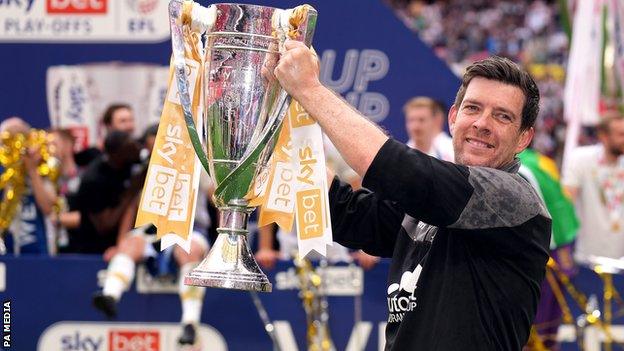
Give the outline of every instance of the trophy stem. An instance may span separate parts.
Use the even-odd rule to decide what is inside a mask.
[[[272,291],[272,285],[255,261],[249,247],[247,236],[248,232],[247,225],[250,209],[245,207],[226,207],[220,209],[220,227],[216,229],[219,234],[211,250],[201,263],[192,271],[184,277],[184,284],[189,285],[244,290],[251,291],[268,292]]]

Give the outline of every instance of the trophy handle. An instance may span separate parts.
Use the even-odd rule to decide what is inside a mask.
[[[192,1],[184,0],[171,0],[169,4],[169,16],[171,32],[174,73],[174,77],[177,83],[180,101],[183,111],[185,121],[192,145],[199,160],[206,172],[210,173],[208,158],[202,144],[192,115],[191,100],[189,93],[189,83],[186,77],[185,44],[184,43],[184,28],[187,24],[183,20],[184,6],[193,6],[191,15],[190,14],[193,27],[199,26],[201,31],[205,31],[207,27],[211,27],[210,23],[201,23],[202,17],[198,15],[206,15],[209,9],[196,4]],[[210,17],[215,18],[208,15],[208,21],[210,21]]]

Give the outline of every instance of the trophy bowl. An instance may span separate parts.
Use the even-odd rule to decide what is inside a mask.
[[[184,278],[184,284],[191,285],[267,292],[271,291],[272,285],[257,264],[248,245],[247,221],[254,208],[249,206],[247,196],[257,175],[267,167],[284,117],[290,104],[290,98],[272,74],[280,58],[280,46],[287,37],[310,44],[316,22],[317,11],[306,5],[304,10],[284,10],[263,6],[243,4],[213,4],[206,8],[191,1],[171,0],[169,7],[176,78],[187,126],[197,155],[216,186],[214,200],[220,212],[218,236],[211,250],[200,264]],[[188,87],[184,69],[184,36],[193,30],[205,35],[204,60],[202,69],[203,133],[197,133],[192,117]],[[192,6],[192,10],[183,15],[184,6]]]

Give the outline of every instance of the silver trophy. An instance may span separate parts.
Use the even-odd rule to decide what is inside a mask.
[[[205,8],[191,1],[171,0],[169,6],[175,76],[186,121],[193,146],[203,166],[210,175],[216,186],[214,198],[220,212],[218,236],[213,247],[198,267],[184,277],[185,284],[190,285],[270,292],[273,286],[255,262],[247,241],[247,222],[252,209],[245,198],[259,173],[265,171],[290,102],[290,97],[273,77],[272,73],[280,58],[280,47],[286,38],[298,40],[310,45],[316,22],[317,12],[307,5],[290,10],[283,10],[269,7],[243,4],[214,4]],[[203,133],[198,133],[192,117],[188,83],[185,75],[184,36],[194,32],[204,36],[205,47],[199,49],[205,57],[202,71],[203,87]],[[202,41],[194,40],[201,46]]]

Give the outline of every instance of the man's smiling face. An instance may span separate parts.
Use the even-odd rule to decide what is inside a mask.
[[[533,128],[521,130],[522,115],[525,98],[523,91],[518,87],[497,81],[475,76],[469,83],[460,106],[453,105],[449,113],[449,123],[453,137],[453,142],[456,163],[471,166],[482,166],[494,168],[500,168],[511,162],[516,154],[520,152],[528,146],[534,133]]]

